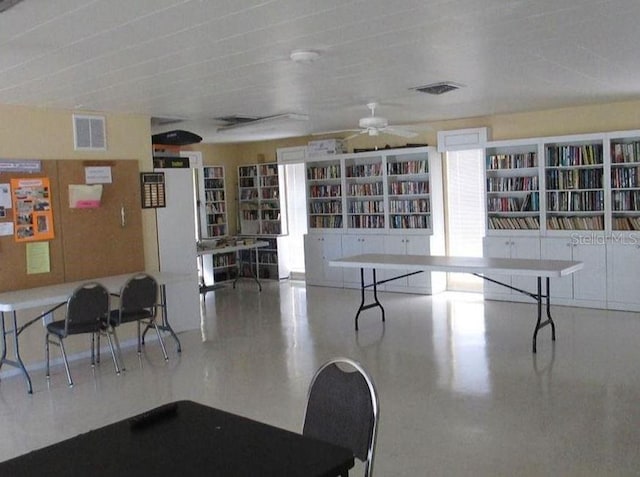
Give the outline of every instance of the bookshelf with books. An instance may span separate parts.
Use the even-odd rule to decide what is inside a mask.
[[[604,156],[603,137],[589,138],[567,142],[553,142],[544,144],[545,158],[544,174],[546,197],[546,230],[551,231],[571,232],[582,231],[592,231],[599,232],[605,230],[605,205]]]
[[[345,159],[344,165],[345,177],[346,217],[346,228],[353,230],[368,230],[379,231],[386,228],[384,179],[383,174],[384,169],[382,156],[372,156],[360,157],[354,155]]]
[[[390,229],[408,231],[417,231],[430,230],[432,225],[431,209],[432,210],[430,171],[428,156],[418,153],[387,156],[386,165],[389,224]]]
[[[260,229],[259,214],[258,165],[244,165],[238,167],[238,198],[239,204],[238,209],[240,234],[253,235],[258,234]]]
[[[238,187],[239,205],[240,235],[251,235],[274,236],[287,234],[286,219],[286,209],[283,198],[284,185],[280,166],[276,163],[262,163],[258,164],[238,166]]]
[[[540,190],[539,145],[534,142],[514,142],[492,143],[485,149],[485,174],[487,219],[486,223],[488,235],[512,234],[539,235],[540,227]]]
[[[444,223],[441,157],[434,148],[426,147],[399,148],[315,157],[306,161],[306,176],[308,231],[305,241],[306,280],[309,285],[338,286],[359,286],[359,277],[343,271],[338,275],[327,264],[328,259],[357,253],[384,253],[386,245],[398,243],[403,246],[394,253],[413,253],[414,247],[405,247],[409,243],[420,244],[420,253],[442,253],[444,241]],[[392,284],[390,291],[429,293],[440,291],[441,280],[431,281],[432,273],[427,273],[419,285],[414,281],[401,280]],[[387,240],[391,235],[399,240]]]
[[[205,221],[203,235],[206,238],[224,237],[228,235],[227,205],[226,200],[225,173],[224,166],[206,166],[203,168],[204,192],[204,199]]]
[[[611,225],[612,231],[640,231],[640,136],[633,137],[611,137],[610,142],[610,167],[611,189]]]

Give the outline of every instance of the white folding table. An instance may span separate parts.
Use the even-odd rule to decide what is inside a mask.
[[[0,293],[0,342],[1,346],[0,367],[4,364],[15,367],[21,370],[27,382],[28,393],[32,395],[33,391],[31,380],[20,354],[19,335],[28,327],[65,304],[75,289],[85,283],[93,281],[101,283],[111,294],[119,294],[124,283],[136,273],[130,273],[115,276],[101,277],[97,278]],[[191,279],[191,275],[159,272],[145,272],[155,278],[160,288],[159,306],[162,311],[162,323],[158,325],[159,329],[170,333],[177,343],[177,351],[181,353],[181,343],[168,321],[166,302],[166,285]],[[18,326],[17,312],[29,309],[38,309],[37,314],[27,322]],[[13,335],[14,353],[14,359],[8,359],[7,354],[7,335]],[[11,313],[10,321],[12,328],[8,329],[5,320],[5,313]],[[143,341],[148,328],[146,328],[142,336]]]
[[[385,319],[385,313],[377,295],[377,285],[426,271],[469,273],[510,289],[530,297],[537,302],[537,320],[533,335],[533,352],[536,352],[537,331],[548,325],[552,328],[552,340],[555,340],[555,324],[550,313],[550,278],[570,275],[583,268],[583,262],[559,260],[514,259],[500,258],[408,255],[385,254],[364,254],[332,260],[328,263],[332,266],[351,268],[360,268],[361,284],[361,303],[355,318],[355,329],[358,330],[358,319],[361,312],[374,307],[380,307],[383,323]],[[529,276],[537,277],[537,293],[517,288],[484,275],[486,273]],[[398,270],[402,269],[408,272],[388,279],[378,281],[376,277],[376,269]],[[365,291],[368,287],[373,289],[373,303],[365,303]],[[372,269],[372,283],[365,283],[365,269]],[[542,311],[543,299],[546,307],[546,320],[542,322]],[[545,290],[543,294],[542,278],[545,278]]]
[[[204,255],[218,255],[228,253],[235,253],[236,257],[236,267],[237,271],[236,276],[233,282],[234,289],[237,281],[240,277],[240,259],[239,252],[246,250],[254,250],[254,254],[256,266],[256,270],[254,275],[251,260],[249,264],[250,273],[258,285],[260,292],[262,289],[259,279],[259,265],[258,248],[266,247],[270,243],[263,241],[254,241],[256,242],[232,245],[228,245],[220,247],[210,246],[204,246],[198,249],[197,254],[199,260],[200,272],[200,293],[206,294],[206,292],[214,290],[221,286],[217,283],[206,285],[204,277]]]

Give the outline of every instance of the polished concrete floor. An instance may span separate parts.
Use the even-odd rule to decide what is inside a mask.
[[[86,359],[72,362],[75,388],[67,388],[63,367],[55,366],[49,387],[41,370],[32,373],[35,394],[28,397],[22,377],[11,377],[0,382],[0,461],[129,416],[170,400],[191,399],[292,430],[301,430],[308,384],[317,366],[333,356],[348,356],[360,361],[371,374],[379,390],[381,417],[374,470],[376,476],[533,476],[640,475],[640,314],[564,307],[553,308],[559,338],[553,345],[548,329],[541,332],[536,356],[530,351],[535,305],[486,301],[479,294],[444,294],[432,297],[381,293],[388,319],[383,326],[375,309],[364,312],[359,333],[353,331],[353,318],[359,299],[359,291],[304,286],[304,282],[266,282],[262,293],[249,281],[208,294],[202,305],[205,317],[202,330],[180,334],[184,352],[177,356],[174,341],[167,339],[170,361],[164,363],[157,343],[149,343],[140,360],[133,349],[126,350],[127,371],[117,377],[108,358],[92,372]]]

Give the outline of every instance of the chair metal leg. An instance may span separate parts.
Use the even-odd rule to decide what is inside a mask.
[[[63,358],[64,363],[67,376],[68,380],[69,387],[73,387],[73,383],[74,384],[72,380],[69,366],[63,340],[62,338],[59,338],[59,344]]]
[[[108,337],[110,332],[111,333],[115,342],[118,358],[120,361],[121,370],[124,371],[126,370],[124,361],[119,341],[116,331],[114,327],[110,327],[107,331],[107,335]]]
[[[45,340],[45,346],[46,368],[46,373],[45,375],[47,379],[50,379],[50,352],[49,337],[49,333],[46,333]]]
[[[137,347],[138,345],[137,350],[138,355],[141,355],[141,344],[142,340],[141,333],[141,328],[140,321],[137,321]]]
[[[152,322],[159,340],[165,361],[168,361],[168,357],[164,343],[158,327],[154,319]]]
[[[116,356],[113,344],[110,336],[107,331],[107,336],[108,342],[112,356],[116,373],[118,375],[120,375],[120,370]]]
[[[95,367],[96,360],[95,355],[95,333],[91,333],[91,366],[94,367]]]

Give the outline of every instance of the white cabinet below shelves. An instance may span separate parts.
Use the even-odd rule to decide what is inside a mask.
[[[417,274],[413,274],[407,277],[390,281],[384,285],[384,290],[400,292],[408,292],[430,294],[443,291],[446,287],[446,274],[441,272],[429,272],[425,271]],[[431,236],[422,236],[410,235],[406,236],[396,235],[388,235],[384,237],[384,253],[389,254],[414,255],[439,255],[443,252],[436,244],[432,244]],[[402,274],[409,273],[407,270],[381,270],[377,280],[385,280]]]
[[[305,264],[305,278],[308,285],[330,286],[343,287],[343,271],[341,267],[330,267],[328,261],[343,257],[342,250],[342,239],[340,234],[306,234],[304,238]]]
[[[489,236],[484,238],[483,244],[485,257],[502,258],[539,259],[541,255],[540,248],[540,239],[536,237]],[[507,299],[517,301],[527,300],[525,296],[504,286],[484,280],[484,293],[486,298],[501,299]],[[533,277],[487,274],[487,277],[513,287],[532,292],[537,289],[537,280]]]
[[[384,247],[384,236],[380,235],[354,235],[344,234],[342,237],[342,257],[371,253],[383,253]],[[343,275],[344,286],[348,288],[359,288],[361,285],[360,268],[344,268]],[[370,275],[364,279],[370,279]]]
[[[608,308],[615,309],[640,311],[640,288],[638,284],[638,271],[640,268],[640,242],[637,236],[630,236],[626,237],[622,237],[619,241],[607,243],[607,288]]]
[[[580,261],[584,263],[584,268],[578,272],[567,277],[551,278],[551,300],[564,304],[563,300],[571,300],[570,304],[600,307],[606,307],[607,293],[606,295],[607,282],[606,246],[590,243],[589,235],[577,236],[569,238],[554,238],[546,237],[541,239],[541,258],[553,260],[569,260]]]

